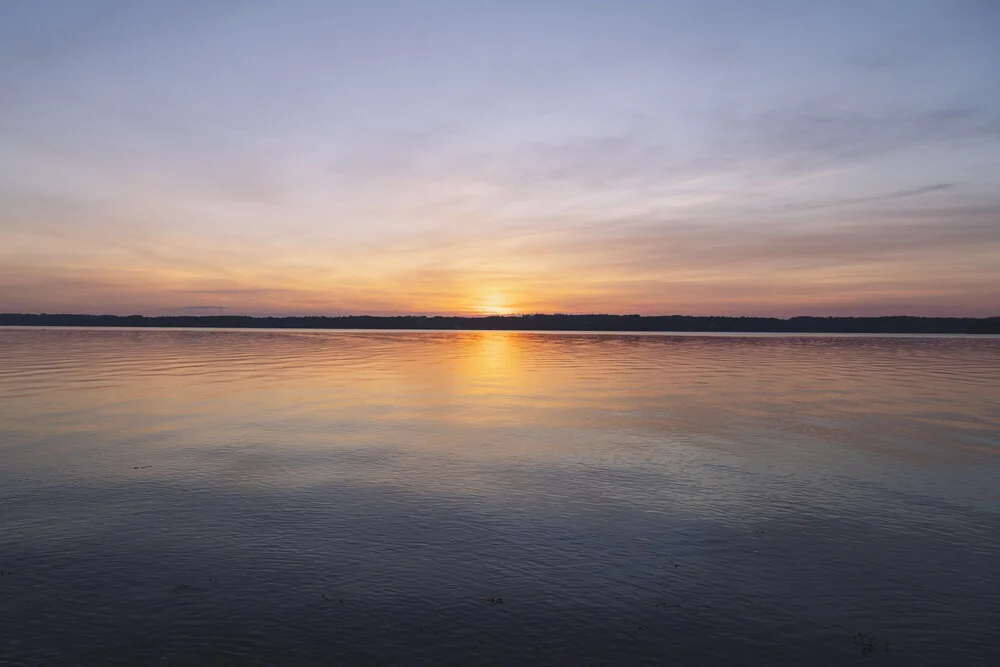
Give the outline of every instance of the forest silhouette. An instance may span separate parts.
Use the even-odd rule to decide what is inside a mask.
[[[1000,317],[978,318],[896,316],[866,317],[823,317],[801,316],[791,318],[671,315],[655,316],[597,314],[535,314],[475,317],[407,315],[395,316],[300,316],[266,317],[227,315],[194,316],[190,315],[169,316],[62,314],[0,314],[0,326],[171,327],[218,328],[363,329],[408,330],[485,330],[667,332],[816,333],[1000,334]]]

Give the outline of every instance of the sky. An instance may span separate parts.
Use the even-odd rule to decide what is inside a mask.
[[[750,315],[1000,315],[1000,2],[993,0],[281,0],[0,0],[0,312],[155,314],[499,314],[540,312]]]

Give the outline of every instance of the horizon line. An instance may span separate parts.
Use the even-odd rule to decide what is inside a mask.
[[[457,319],[472,320],[515,319],[535,317],[595,317],[651,319],[656,318],[737,319],[761,319],[786,321],[796,319],[873,319],[896,318],[954,320],[971,320],[1000,319],[1000,314],[981,316],[950,316],[895,314],[871,315],[793,315],[784,317],[769,315],[694,315],[679,313],[647,314],[625,313],[566,313],[554,312],[454,315],[401,313],[391,314],[279,314],[214,313],[210,314],[187,313],[177,314],[145,314],[133,313],[125,315],[111,313],[61,312],[57,313],[39,312],[0,312],[0,317],[78,317],[137,318],[192,318],[207,319],[230,318],[271,319],[338,319],[361,318],[388,319]]]

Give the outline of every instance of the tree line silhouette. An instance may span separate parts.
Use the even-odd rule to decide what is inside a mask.
[[[864,317],[819,317],[803,316],[787,318],[667,315],[656,316],[594,314],[537,314],[473,317],[408,315],[394,316],[301,316],[263,317],[231,315],[173,316],[58,314],[9,314],[0,314],[0,326],[171,327],[216,328],[371,329],[607,331],[640,332],[882,333],[965,334],[1000,334],[1000,317],[972,318],[898,316]]]

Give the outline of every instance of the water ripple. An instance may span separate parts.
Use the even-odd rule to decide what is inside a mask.
[[[1000,619],[1000,403],[1000,339],[984,337],[701,336],[456,332],[382,332],[23,329],[0,329],[0,559],[0,664],[256,664],[845,665],[868,659],[887,665],[1000,665],[993,633]]]

